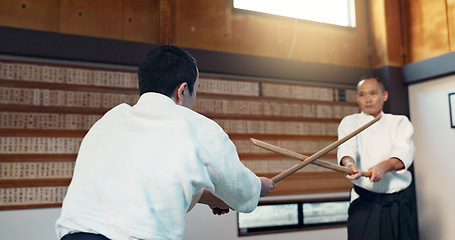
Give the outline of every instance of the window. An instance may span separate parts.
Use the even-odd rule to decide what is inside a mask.
[[[286,203],[282,204],[276,203],[278,204],[265,205],[261,205],[256,208],[252,213],[247,214],[243,213],[239,213],[238,220],[239,229],[241,229],[240,232],[247,232],[248,229],[253,230],[253,229],[257,230],[271,228],[277,229],[282,228],[295,228],[299,223],[299,203]]]
[[[355,27],[355,0],[233,0],[233,5],[235,9],[239,9],[263,13],[313,21],[349,27]]]
[[[338,201],[336,202],[330,202],[308,203],[303,203],[303,217],[304,215],[303,221],[305,225],[318,224],[333,223],[346,222],[348,215],[347,211],[349,207],[349,201]]]
[[[312,200],[285,202],[261,202],[255,210],[251,213],[238,213],[238,224],[239,236],[242,236],[275,232],[302,230],[317,228],[336,227],[345,226],[348,217],[349,199],[333,199],[331,200]]]

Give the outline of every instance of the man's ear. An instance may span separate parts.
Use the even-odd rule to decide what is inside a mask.
[[[384,97],[384,101],[385,103],[388,99],[388,91],[384,91],[383,93]]]
[[[174,91],[173,95],[174,101],[177,103],[175,104],[182,105],[183,103],[183,98],[185,94],[188,94],[184,91],[187,89],[188,85],[186,82],[179,84],[178,86]]]

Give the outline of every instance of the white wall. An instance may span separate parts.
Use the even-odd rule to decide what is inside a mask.
[[[214,216],[208,207],[203,205],[197,205],[191,212],[187,214],[186,221],[186,227],[183,240],[197,240],[202,239],[225,240],[239,239],[246,240],[274,240],[278,239],[283,240],[300,240],[304,239],[313,240],[347,240],[347,230],[345,227],[320,230],[312,230],[261,235],[242,237],[237,237],[237,215],[235,212],[231,212],[223,216]]]
[[[225,240],[238,239],[251,240],[255,239],[268,240],[273,240],[277,239],[286,240],[300,240],[304,239],[317,240],[346,240],[347,237],[346,228],[337,228],[321,230],[313,230],[285,233],[261,235],[246,237],[237,237],[237,217],[236,213],[232,211],[228,214],[221,216],[215,216],[207,206],[203,205],[197,205],[186,217],[186,227],[183,240],[198,240],[202,239]],[[57,240],[54,229],[54,225],[60,213],[60,208],[48,208],[44,209],[14,210],[0,211],[0,240],[28,240],[32,239],[41,240]],[[315,195],[311,197],[330,197],[345,196],[345,193],[330,195]],[[307,198],[308,196],[302,194],[302,198]]]
[[[0,240],[29,240],[33,239],[38,240],[57,240],[54,228],[55,223],[60,213],[60,208],[47,208],[43,209],[12,210],[0,211]]]
[[[225,215],[219,216],[215,216],[207,206],[203,205],[196,205],[194,209],[186,215],[186,226],[183,240],[196,240],[203,239],[230,240],[235,239],[250,240],[254,240],[258,239],[263,240],[274,240],[278,239],[283,240],[300,240],[304,239],[313,240],[347,240],[347,228],[345,227],[320,230],[311,230],[292,232],[269,234],[250,236],[238,237],[237,222],[237,213],[232,211]],[[325,194],[316,194],[296,195],[267,197],[262,199],[263,201],[278,200],[309,199],[348,197],[350,193],[329,193]]]
[[[455,75],[434,80],[414,84],[409,87],[410,117],[415,129],[414,139],[416,147],[415,168],[417,204],[420,235],[420,240],[451,240],[455,239],[455,188],[453,184],[453,174],[455,167],[455,129],[450,128],[450,123],[448,97],[448,93],[455,92]]]

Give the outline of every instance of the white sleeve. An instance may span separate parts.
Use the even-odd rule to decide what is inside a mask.
[[[398,123],[397,129],[396,140],[393,148],[390,153],[389,157],[395,157],[401,160],[404,164],[406,169],[412,164],[414,159],[415,147],[413,141],[413,134],[414,130],[412,125],[406,116],[402,116]]]
[[[206,163],[207,170],[213,186],[209,188],[213,194],[222,200],[232,208],[239,212],[252,212],[256,207],[259,200],[261,189],[261,181],[250,169],[246,168],[240,160],[235,146],[226,133],[219,127],[219,130],[215,129],[216,134],[210,138],[209,149],[206,149],[209,155],[208,160]]]
[[[193,208],[198,202],[202,195],[204,191],[204,189],[202,189],[194,195],[190,204],[190,205],[187,210],[187,213],[191,211]]]
[[[342,158],[348,156],[352,158],[356,161],[356,164],[358,164],[357,160],[358,156],[357,137],[355,136],[338,146],[337,153],[337,161],[340,166]],[[343,118],[338,127],[338,139],[340,139],[346,136],[356,130],[355,122],[352,117],[348,116],[344,118]]]

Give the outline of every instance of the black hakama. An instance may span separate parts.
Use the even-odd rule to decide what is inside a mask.
[[[414,208],[412,199],[406,194],[404,190],[396,193],[388,194],[380,194],[372,192],[356,186],[353,188],[360,197],[353,201],[349,207],[348,228],[348,240],[418,240],[417,225],[414,220],[413,216]]]

